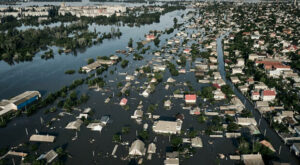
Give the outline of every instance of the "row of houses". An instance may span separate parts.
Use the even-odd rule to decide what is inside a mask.
[[[115,14],[119,17],[122,13],[126,12],[126,7],[124,6],[118,5],[110,6],[106,5],[94,6],[66,6],[63,2],[58,12],[58,14],[63,16],[67,14],[69,14],[73,15],[77,17],[83,17],[81,16],[89,17],[106,16],[108,17],[114,14]]]

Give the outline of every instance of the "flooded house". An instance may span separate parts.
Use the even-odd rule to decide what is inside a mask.
[[[103,128],[103,125],[100,123],[89,123],[87,126],[87,128],[91,129],[93,131],[97,131],[101,132]]]
[[[135,140],[131,145],[131,147],[129,149],[129,155],[134,156],[141,156],[145,155],[146,151],[145,145],[143,141],[139,140]]]
[[[185,100],[186,104],[195,104],[196,102],[197,96],[194,94],[189,94],[185,95]]]
[[[146,151],[150,154],[152,154],[156,153],[156,149],[157,149],[155,144],[154,143],[150,143],[148,146],[148,150]]]
[[[175,152],[167,152],[166,155],[166,159],[164,161],[164,165],[179,165],[179,152],[173,151]]]
[[[79,119],[76,120],[71,122],[67,124],[68,125],[64,128],[68,129],[79,130],[81,125],[83,124],[83,121]]]
[[[38,160],[45,159],[47,163],[50,163],[57,158],[58,154],[53,150],[48,151],[46,154],[44,154],[40,155],[37,159]]]
[[[155,121],[152,128],[154,132],[159,133],[173,134],[177,134],[180,133],[182,125],[182,121],[180,120],[173,121],[169,121],[159,120],[160,121]]]
[[[108,121],[109,123],[110,117],[108,116],[102,116],[100,120],[100,123],[104,125],[107,125]]]
[[[241,155],[241,159],[244,164],[247,165],[264,165],[264,160],[263,162],[262,155],[260,154],[243,154],[245,155]]]
[[[132,119],[136,119],[144,117],[143,116],[143,111],[141,110],[135,110],[133,115],[131,117]]]
[[[122,98],[120,102],[121,107],[122,106],[125,106],[127,104],[128,100],[126,98]]]
[[[34,134],[30,137],[29,141],[40,142],[54,142],[55,138],[55,136],[47,135],[40,135]]]
[[[196,138],[192,138],[191,141],[191,146],[194,147],[199,147],[199,148],[203,147],[202,139],[199,137],[194,137]]]

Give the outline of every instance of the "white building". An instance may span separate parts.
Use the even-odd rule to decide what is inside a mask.
[[[275,100],[276,96],[276,92],[272,90],[264,90],[263,92],[262,90],[261,97],[263,101],[271,101]]]
[[[256,127],[257,123],[256,120],[254,118],[250,118],[238,117],[237,120],[237,124],[244,126],[255,125]]]
[[[140,140],[135,140],[132,144],[129,150],[129,155],[136,156],[140,156],[145,155],[146,151],[144,142],[143,142]]]
[[[245,63],[244,59],[243,58],[239,58],[238,57],[236,66],[240,67],[244,67]]]
[[[182,121],[181,120],[171,121],[166,121],[160,120],[155,122],[154,121],[153,128],[152,126],[154,132],[159,133],[176,134],[180,133],[182,125]]]
[[[240,68],[232,68],[232,74],[243,74],[243,70]]]
[[[253,91],[251,95],[251,99],[254,101],[256,101],[260,99],[260,93],[255,91]]]

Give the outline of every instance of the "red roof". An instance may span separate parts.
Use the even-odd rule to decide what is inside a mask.
[[[213,84],[214,87],[221,89],[222,88],[218,85],[220,84]]]
[[[275,91],[269,90],[264,90],[263,93],[264,96],[276,96],[276,95]]]
[[[259,95],[259,92],[252,92],[252,95]]]
[[[272,65],[266,64],[264,66],[265,69],[272,69]]]
[[[252,33],[248,32],[243,32],[243,35],[250,35]]]
[[[120,102],[120,104],[126,105],[128,100],[125,98],[123,98]]]
[[[290,66],[279,64],[281,65],[274,65],[274,68],[277,68],[275,69],[280,68],[292,68]]]
[[[185,95],[185,100],[196,100],[196,95],[194,94],[187,94],[189,95]]]
[[[255,81],[254,80],[253,78],[250,78],[246,81],[251,82]]]
[[[155,36],[151,34],[150,34],[146,36],[146,38],[153,39],[155,39]]]
[[[225,63],[230,63],[231,61],[232,60],[225,59]]]
[[[270,65],[274,65],[281,64],[281,62],[275,61],[255,61],[255,63],[259,64]]]

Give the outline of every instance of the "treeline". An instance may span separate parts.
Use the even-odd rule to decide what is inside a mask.
[[[115,37],[119,37],[123,34],[118,30],[111,33],[104,33],[102,34],[88,31],[88,25],[82,22],[78,22],[68,26],[60,25],[62,26],[52,28],[46,27],[43,29],[29,29],[25,31],[20,31],[13,29],[8,30],[7,33],[0,33],[0,60],[3,60],[10,64],[14,62],[27,61],[31,61],[35,54],[41,50],[47,50],[47,46],[57,46],[63,48],[63,50],[59,50],[59,53],[66,52],[71,52],[79,48],[83,48],[91,46],[98,43],[102,43],[103,39],[109,39]],[[46,54],[45,59],[49,59],[48,58],[48,54],[51,55],[51,51],[50,53]],[[53,55],[49,57],[53,59]],[[74,36],[69,36],[72,34]]]

